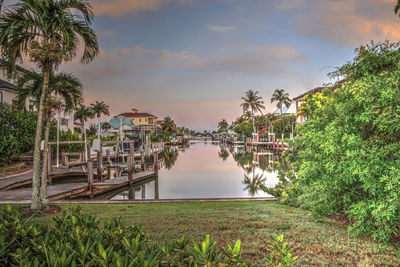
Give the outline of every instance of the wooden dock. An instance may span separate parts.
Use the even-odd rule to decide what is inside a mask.
[[[52,201],[67,198],[73,196],[91,196],[98,195],[127,186],[130,184],[134,184],[139,183],[147,179],[154,177],[157,174],[153,171],[147,171],[143,172],[140,172],[132,175],[132,182],[130,183],[128,176],[125,176],[96,183],[93,184],[93,192],[89,189],[88,183],[70,183],[51,185],[47,186],[48,198]],[[26,188],[22,189],[10,190],[4,191],[0,191],[0,203],[3,201],[9,201],[14,200],[16,201],[31,200],[32,196],[32,188]]]
[[[68,197],[69,196],[78,194],[84,192],[87,188],[87,183],[70,183],[66,184],[53,185],[47,187],[47,191],[49,200],[56,200]],[[13,200],[17,201],[26,200],[32,200],[32,188],[24,188],[26,189],[21,189],[4,191],[0,191],[0,201],[8,201]]]

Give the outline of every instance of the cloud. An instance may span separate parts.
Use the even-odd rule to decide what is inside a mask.
[[[270,76],[280,74],[278,75],[283,75],[294,72],[291,67],[294,64],[306,61],[308,59],[303,55],[299,54],[290,48],[282,46],[252,46],[254,47],[240,48],[231,48],[229,53],[216,58],[199,59],[196,63],[195,68],[211,71],[219,71],[249,75],[261,75]]]
[[[165,5],[172,3],[176,3],[181,4],[190,3],[192,0],[95,0],[92,4],[96,15],[112,16],[115,17],[126,15],[132,13],[144,11],[155,11],[161,9]]]
[[[311,1],[298,0],[293,8],[302,9],[295,17],[297,28],[303,34],[319,37],[328,40],[332,40],[347,45],[356,46],[374,40],[381,40],[389,39],[392,41],[400,41],[400,20],[394,13],[394,0],[339,0],[331,1],[309,0]],[[287,4],[284,8],[290,8]]]
[[[220,33],[223,33],[235,30],[235,27],[227,26],[217,26],[213,25],[215,26],[207,26],[207,28],[208,30]]]

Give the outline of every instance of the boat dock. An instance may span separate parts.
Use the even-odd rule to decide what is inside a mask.
[[[139,151],[134,150],[134,141],[109,141],[105,142],[100,142],[100,147],[95,158],[93,152],[89,144],[87,148],[87,157],[80,156],[78,161],[72,162],[64,157],[65,161],[63,165],[58,168],[54,167],[53,161],[50,162],[47,191],[49,200],[52,201],[78,196],[87,196],[92,197],[98,195],[130,185],[142,182],[153,177],[157,177],[159,164],[158,161],[158,153],[162,152],[163,147],[159,145]],[[0,202],[19,201],[24,201],[31,200],[32,196],[32,171],[25,174],[8,178],[0,179]],[[102,143],[111,144],[112,142],[128,146],[129,150],[122,153],[115,153],[112,157],[109,152],[103,154],[101,149]],[[75,176],[87,177],[87,182],[68,182],[68,179]],[[146,158],[151,160],[153,163],[147,171],[145,162]],[[121,176],[121,169],[127,170],[127,174]],[[56,180],[62,180],[60,184],[51,184]],[[111,174],[112,169],[114,170],[114,178]],[[72,141],[75,143],[82,141]],[[50,146],[55,144],[49,143]],[[96,177],[96,182],[93,178]]]

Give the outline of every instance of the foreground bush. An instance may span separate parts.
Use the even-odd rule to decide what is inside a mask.
[[[341,67],[335,75],[344,77],[337,90],[331,95],[314,95],[308,100],[313,102],[309,120],[298,129],[300,137],[296,138],[293,147],[293,152],[289,157],[296,174],[280,175],[281,182],[275,189],[266,189],[270,193],[279,197],[282,202],[312,210],[315,216],[340,215],[347,218],[350,223],[350,229],[357,234],[367,234],[380,241],[388,241],[393,237],[400,236],[400,85],[400,44],[382,43],[360,48],[354,60]]]
[[[242,251],[240,239],[234,245],[228,245],[222,252],[218,251],[215,242],[211,242],[210,236],[206,236],[204,241],[190,246],[186,237],[175,240],[166,241],[164,245],[159,245],[148,238],[140,226],[127,226],[123,218],[113,218],[106,220],[102,223],[94,216],[80,213],[80,208],[71,209],[59,216],[54,218],[54,226],[42,225],[29,225],[29,219],[23,220],[19,211],[9,206],[5,209],[0,210],[0,266],[119,266],[212,266],[247,266],[242,260]],[[283,235],[270,244],[270,254],[266,258],[268,266],[291,266],[291,262],[295,259],[291,257],[287,244],[283,242]]]

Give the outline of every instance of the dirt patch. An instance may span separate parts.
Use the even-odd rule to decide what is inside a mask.
[[[54,205],[50,205],[48,208],[41,210],[37,211],[33,211],[29,208],[25,208],[22,212],[22,216],[23,218],[36,217],[42,217],[47,215],[58,214],[62,211],[60,207]]]

